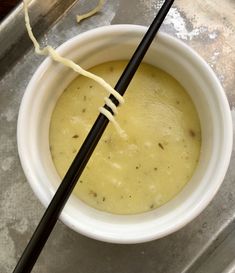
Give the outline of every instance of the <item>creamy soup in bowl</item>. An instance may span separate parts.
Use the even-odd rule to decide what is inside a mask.
[[[74,191],[75,195],[89,205],[95,208],[112,213],[123,214],[139,213],[154,209],[166,203],[179,193],[192,176],[199,160],[201,141],[201,132],[199,118],[194,105],[188,94],[184,89],[175,79],[165,72],[143,62],[139,68],[125,95],[125,104],[121,106],[116,118],[127,134],[127,139],[123,139],[110,124],[100,141]],[[99,106],[103,104],[103,99],[106,95],[104,89],[90,79],[79,76],[68,86],[58,100],[52,115],[50,126],[50,148],[54,164],[61,178],[63,178],[71,163],[89,131],[97,116]],[[114,86],[128,62],[125,61],[115,61],[97,65],[89,71],[100,76]]]
[[[232,126],[230,112],[226,97],[220,84],[213,72],[198,54],[178,40],[160,32],[144,59],[145,71],[152,68],[167,78],[167,84],[172,81],[177,85],[175,94],[171,88],[170,94],[161,88],[148,88],[150,99],[146,102],[143,93],[138,91],[128,104],[128,98],[132,93],[130,88],[125,95],[126,103],[120,108],[116,118],[129,137],[123,142],[110,123],[99,145],[101,156],[104,160],[99,168],[110,165],[115,173],[104,184],[119,188],[121,170],[126,166],[118,153],[123,149],[124,153],[129,148],[131,152],[126,154],[130,164],[127,168],[136,172],[141,171],[141,175],[134,175],[141,178],[141,183],[136,189],[142,191],[134,197],[129,197],[134,190],[130,187],[126,193],[124,185],[116,197],[113,190],[113,204],[109,203],[109,191],[101,191],[102,181],[93,188],[84,186],[90,175],[86,169],[75,190],[61,214],[61,220],[71,228],[89,237],[108,242],[123,243],[136,243],[156,239],[176,231],[196,217],[206,206],[214,196],[222,182],[229,162],[232,146]],[[98,114],[97,107],[103,106],[103,95],[95,102],[83,104],[83,100],[77,100],[78,96],[94,99],[93,87],[89,87],[86,93],[73,92],[78,81],[77,74],[62,65],[46,59],[38,69],[29,83],[21,105],[18,122],[18,146],[21,162],[27,178],[35,193],[45,206],[50,202],[73,155],[79,147],[79,143],[89,129],[86,124],[91,126],[93,118]],[[67,42],[58,49],[61,54],[77,62],[87,69],[96,69],[112,62],[120,65],[119,61],[128,60],[146,31],[146,27],[126,25],[118,25],[99,28],[80,35]],[[54,141],[52,120],[56,117],[56,105],[63,104],[63,97],[67,91],[76,97],[79,114],[70,113],[71,124],[82,123],[79,119],[83,114],[87,119],[81,133],[73,129],[68,129],[69,142],[62,151],[54,146],[60,139]],[[130,131],[125,124],[125,118],[129,119],[134,127],[135,123],[134,114],[145,120],[149,113],[152,118],[146,140],[142,137],[135,139],[137,133],[142,136],[143,132],[138,132],[138,126]],[[144,168],[138,164],[136,155],[134,160],[128,158],[129,153],[135,154],[140,146],[140,154],[151,161],[144,160]],[[66,151],[70,151],[66,165],[60,169],[56,156]],[[179,168],[173,167],[172,155],[178,157],[177,163],[188,170],[184,174],[187,179],[180,179]],[[182,181],[172,193],[173,186],[161,177],[170,176],[173,171],[172,180]],[[156,195],[169,186],[168,195],[163,201],[162,197]],[[154,203],[145,191],[148,186],[151,192],[156,192]],[[125,210],[131,202],[145,206]],[[177,92],[183,94],[181,99],[188,105],[184,107],[180,100],[178,102]],[[126,202],[122,209],[115,204],[122,199]],[[168,131],[168,137],[161,137],[161,130]],[[170,121],[164,121],[167,113],[172,113]],[[146,202],[139,201],[143,190]],[[113,159],[108,157],[111,151],[116,153]],[[185,125],[184,130],[178,125],[180,120]],[[143,176],[154,178],[145,182]],[[140,96],[139,104],[132,100]],[[114,140],[118,142],[116,148],[112,147]],[[157,126],[155,137],[152,125]],[[137,183],[138,179],[133,179],[130,184]],[[81,185],[80,189],[86,193],[84,195],[78,192]],[[189,121],[191,116],[194,120],[193,124]],[[94,165],[91,160],[87,167]],[[153,161],[149,159],[154,152]],[[91,110],[91,119],[87,114]],[[179,141],[179,146],[172,144]],[[164,118],[160,115],[165,111]],[[91,84],[84,81],[84,85]],[[135,110],[136,105],[141,108]],[[194,162],[190,166],[187,162]],[[159,184],[152,184],[151,180]],[[99,178],[95,182],[103,179]]]

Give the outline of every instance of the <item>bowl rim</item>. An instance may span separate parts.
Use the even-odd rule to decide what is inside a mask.
[[[225,125],[226,129],[226,140],[224,144],[225,150],[223,156],[223,160],[220,167],[221,168],[220,175],[216,180],[216,181],[204,197],[190,213],[185,214],[182,218],[173,225],[169,226],[165,231],[160,234],[156,232],[154,234],[142,233],[141,237],[137,238],[116,237],[111,234],[96,233],[75,225],[72,216],[62,211],[60,218],[65,224],[77,232],[92,238],[107,242],[118,243],[140,243],[163,237],[178,230],[187,224],[200,214],[210,202],[215,195],[223,181],[225,175],[229,164],[232,150],[233,128],[232,123],[232,119],[228,102],[224,91],[219,81],[211,68],[200,55],[182,41],[165,33],[159,32],[156,36],[169,42],[177,44],[195,57],[204,67],[213,79],[215,85],[216,85],[221,101],[224,107],[224,119],[227,121]],[[34,88],[34,83],[43,72],[48,69],[52,62],[48,56],[39,66],[33,75],[27,87],[20,106],[17,124],[17,141],[19,157],[26,177],[35,194],[42,204],[46,207],[50,201],[47,197],[44,189],[38,187],[38,183],[34,183],[28,160],[25,156],[24,151],[24,146],[25,146],[23,134],[25,129],[24,119],[25,111],[27,107],[30,95],[30,91]],[[112,25],[100,27],[82,33],[70,39],[57,48],[57,51],[61,53],[69,47],[83,39],[93,38],[108,32],[128,32],[133,31],[144,34],[147,29],[145,26],[131,25],[122,24],[124,25]]]

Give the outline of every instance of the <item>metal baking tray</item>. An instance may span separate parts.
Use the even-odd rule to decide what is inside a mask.
[[[235,271],[235,150],[234,147],[229,169],[223,184],[215,198],[202,214],[192,222],[178,232],[156,241],[134,245],[121,245],[109,244],[93,240],[76,233],[59,221],[38,261],[34,268],[33,272],[44,273],[60,273],[64,272],[77,273],[134,273],[231,273]],[[0,273],[6,273],[11,272],[43,213],[44,209],[32,192],[25,178],[18,158],[16,138],[16,126],[19,107],[26,85],[43,58],[35,55],[25,30],[21,3],[0,25],[0,179]],[[161,29],[165,32],[182,40],[196,50],[211,66],[222,83],[230,103],[234,123],[235,122],[235,2],[230,0],[199,0],[195,1],[185,0],[177,0]],[[88,19],[77,25],[75,17],[78,13],[83,13],[96,4],[95,0],[82,0],[78,1],[70,0],[32,0],[30,7],[30,14],[35,33],[42,44],[48,43],[56,47],[77,34],[99,26],[122,23],[148,25],[163,2],[162,0],[107,0],[102,12]]]

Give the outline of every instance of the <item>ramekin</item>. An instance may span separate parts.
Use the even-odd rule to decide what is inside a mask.
[[[87,205],[72,195],[61,214],[60,219],[68,226],[74,230],[89,237],[103,241],[117,243],[136,243],[145,242],[165,236],[178,230],[195,218],[210,202],[218,190],[224,178],[230,159],[232,148],[232,123],[230,109],[223,88],[210,67],[196,52],[182,42],[164,33],[158,33],[143,62],[151,64],[164,70],[178,80],[184,87],[192,98],[198,112],[201,124],[202,134],[202,145],[199,163],[192,178],[180,193],[173,199],[161,207],[148,212],[134,215],[117,215],[100,211]],[[58,98],[69,83],[77,76],[75,72],[60,64],[54,62],[47,57],[34,74],[28,85],[20,107],[17,132],[18,148],[21,163],[27,179],[36,195],[45,207],[49,204],[61,180],[58,175],[53,164],[49,148],[49,125],[52,112]],[[85,69],[101,63],[113,60],[128,60],[146,31],[147,27],[132,25],[114,25],[97,28],[76,36],[59,47],[58,52],[80,64]]]

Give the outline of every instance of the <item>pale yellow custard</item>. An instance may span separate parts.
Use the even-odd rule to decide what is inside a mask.
[[[143,212],[159,207],[176,196],[190,179],[196,167],[199,158],[201,143],[201,135],[199,118],[191,99],[184,89],[175,79],[165,72],[147,64],[141,64],[125,95],[125,104],[120,107],[116,119],[128,136],[127,140],[120,137],[113,125],[109,124],[74,190],[74,194],[89,205],[100,210],[120,214],[130,214]],[[56,168],[60,176],[63,177],[99,113],[98,108],[103,105],[106,92],[102,87],[93,81],[83,76],[78,76],[66,89],[59,99],[52,115],[50,130],[50,145],[52,157]],[[102,64],[89,70],[93,73],[99,75],[114,86],[125,66],[127,61],[116,61]]]

